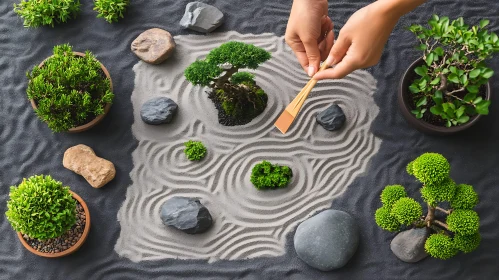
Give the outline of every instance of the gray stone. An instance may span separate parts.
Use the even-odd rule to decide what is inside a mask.
[[[170,226],[190,234],[196,234],[205,232],[212,226],[212,219],[211,215],[206,207],[200,203],[199,199],[177,196],[179,197],[174,197],[166,201],[161,207],[160,217],[165,225]]]
[[[142,106],[140,114],[143,121],[148,124],[155,125],[163,124],[171,122],[173,117],[177,112],[178,106],[174,101],[169,98],[165,97],[157,97],[149,100],[145,102]]]
[[[153,28],[143,32],[132,42],[131,46],[131,50],[142,60],[148,63],[155,64],[160,64],[172,55],[176,46],[175,42],[173,38],[170,33],[165,30],[157,28]]]
[[[323,111],[316,115],[316,121],[327,130],[332,131],[340,129],[343,126],[346,119],[345,115],[342,109],[336,104],[334,104],[329,107]]]
[[[212,31],[221,25],[223,21],[224,17],[223,13],[215,7],[201,2],[191,2],[187,4],[185,12],[180,22],[180,24],[182,27],[191,29],[199,32],[208,33]]]
[[[294,247],[299,258],[309,265],[323,271],[328,271],[340,268],[344,266],[356,252],[359,241],[359,230],[357,225],[352,216],[346,212],[335,210],[326,210],[301,223],[297,228],[294,238]]]
[[[429,230],[425,227],[426,228],[420,228],[412,229],[405,231],[401,232],[395,236],[390,245],[392,251],[401,261],[412,263],[417,262],[427,257],[428,255],[426,252],[424,247],[426,240],[430,234]]]

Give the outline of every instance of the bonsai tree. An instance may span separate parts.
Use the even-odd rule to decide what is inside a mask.
[[[240,125],[248,123],[255,117],[264,111],[266,107],[268,97],[264,91],[256,84],[254,75],[247,72],[238,72],[242,68],[255,69],[262,63],[266,61],[271,57],[270,53],[253,45],[240,42],[228,42],[211,51],[204,60],[199,60],[191,64],[185,71],[185,76],[188,81],[195,85],[205,86],[210,88],[209,97],[214,102],[216,107],[219,112],[219,122],[223,125]]]
[[[98,12],[97,18],[103,18],[110,23],[117,22],[120,18],[124,18],[124,13],[129,3],[129,0],[94,0],[94,10]]]
[[[61,23],[65,22],[69,19],[76,17],[80,10],[80,0],[23,0],[18,4],[14,4],[14,12],[24,19],[24,27],[38,27],[44,25],[54,27],[55,23]]]
[[[380,196],[383,206],[375,212],[375,222],[383,229],[394,232],[401,230],[402,226],[427,227],[434,232],[427,239],[425,243],[425,249],[429,255],[436,258],[443,259],[451,258],[460,251],[467,253],[473,251],[479,246],[481,239],[479,232],[479,216],[473,209],[478,202],[478,196],[472,186],[464,184],[457,185],[449,176],[450,166],[448,162],[442,155],[435,153],[425,153],[407,165],[407,172],[423,184],[420,191],[423,199],[427,205],[427,213],[424,217],[421,205],[413,199],[408,197],[404,187],[400,185],[393,185],[385,187]],[[438,205],[443,202],[449,203],[451,209],[446,209]],[[446,217],[443,222],[437,218],[440,214]]]
[[[499,37],[494,33],[484,28],[489,24],[489,20],[485,19],[481,20],[478,26],[469,26],[464,23],[463,18],[450,21],[448,17],[440,17],[433,15],[426,28],[420,25],[413,25],[408,29],[414,33],[421,43],[417,48],[423,52],[424,64],[414,69],[418,76],[409,87],[412,93],[413,107],[412,113],[418,118],[434,124],[450,127],[466,123],[475,115],[487,115],[490,101],[485,99],[485,85],[495,72],[486,66],[485,61],[495,53],[499,51]]]
[[[184,152],[189,160],[194,161],[198,161],[204,158],[206,154],[207,150],[203,143],[199,141],[194,141],[190,140],[184,144],[185,147]]]
[[[9,201],[7,203],[6,217],[14,230],[35,239],[44,240],[61,236],[73,226],[76,222],[76,202],[69,191],[69,187],[63,185],[49,176],[40,175],[38,176],[33,176],[28,179],[24,179],[22,183],[17,186],[10,187]]]
[[[283,188],[287,186],[293,174],[291,169],[287,166],[280,166],[274,163],[274,165],[267,161],[263,161],[257,164],[253,167],[251,175],[250,180],[257,189],[272,189]]]
[[[37,104],[36,112],[40,119],[47,123],[50,129],[56,132],[65,131],[71,128],[88,123],[97,116],[104,113],[104,109],[107,104],[112,102],[114,96],[111,90],[110,80],[105,75],[100,64],[91,52],[87,51],[84,57],[73,54],[71,46],[66,44],[53,47],[54,55],[46,60],[42,66],[35,66],[27,75],[29,81],[27,89],[27,96]]]

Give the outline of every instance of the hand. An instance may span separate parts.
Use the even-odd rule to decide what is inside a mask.
[[[286,41],[293,51],[302,67],[309,76],[313,76],[319,68],[320,61],[326,59],[332,46],[334,41],[333,24],[331,20],[328,16],[328,4],[327,0],[294,0],[285,36]]]

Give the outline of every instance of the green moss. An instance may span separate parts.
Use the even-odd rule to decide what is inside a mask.
[[[479,232],[476,232],[476,233],[468,235],[455,234],[455,235],[453,239],[454,246],[461,251],[465,253],[468,253],[473,251],[477,249],[481,242],[481,237]]]
[[[461,184],[457,186],[456,192],[454,196],[450,201],[450,204],[453,209],[471,209],[477,205],[478,201],[478,196],[471,185]]]
[[[233,74],[231,78],[230,79],[231,83],[236,84],[249,83],[253,84],[255,83],[254,78],[255,80],[255,75],[248,72],[238,72],[234,74]]]
[[[413,172],[413,167],[414,161],[412,161],[406,166],[406,170],[409,175],[414,175]]]
[[[456,190],[457,187],[455,183],[452,179],[448,178],[439,184],[425,186],[420,190],[424,201],[428,203],[433,206],[440,202],[449,201],[455,196]]]
[[[412,166],[412,172],[415,177],[422,183],[426,185],[433,185],[438,184],[445,180],[449,178],[450,169],[450,165],[448,161],[441,154],[435,153],[425,153],[413,161]]]
[[[380,208],[375,212],[375,221],[377,225],[383,229],[391,232],[395,232],[399,230],[401,225],[395,217],[390,214],[391,211],[389,207],[384,206]]]
[[[470,235],[475,233],[478,231],[480,222],[478,214],[472,210],[463,210],[459,209],[454,211],[448,215],[446,220],[449,230],[457,234],[466,235]]]
[[[384,206],[391,207],[395,202],[401,198],[406,197],[407,195],[404,187],[400,185],[389,185],[391,186],[386,186],[383,190],[380,196],[381,202],[382,202]]]
[[[456,255],[458,251],[455,247],[450,237],[442,233],[434,234],[429,236],[425,243],[425,249],[428,254],[432,257],[445,260],[450,258]]]
[[[223,101],[222,103],[222,107],[226,114],[229,115],[234,116],[235,114],[235,104],[228,101]]]
[[[292,170],[287,166],[280,166],[276,164],[272,164],[268,161],[264,161],[257,164],[253,167],[251,176],[250,180],[257,189],[271,189],[282,188],[286,187],[291,179],[292,175]]]
[[[184,144],[185,147],[184,152],[189,160],[194,161],[198,161],[204,158],[206,154],[207,150],[203,143],[199,141],[194,141],[190,140]]]
[[[421,205],[412,198],[405,197],[401,198],[394,203],[391,210],[391,215],[397,219],[399,223],[407,226],[421,219],[422,213],[422,209]]]

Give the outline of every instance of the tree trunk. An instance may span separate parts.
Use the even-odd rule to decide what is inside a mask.
[[[433,207],[429,204],[427,204],[428,208],[428,212],[426,217],[425,219],[425,223],[426,223],[429,228],[431,224],[435,218],[435,207]]]
[[[237,72],[238,72],[238,68],[234,67],[229,68],[231,69],[226,70],[224,75],[219,78],[218,78],[216,82],[219,87],[220,87],[224,86],[222,85],[229,82],[230,77]]]

